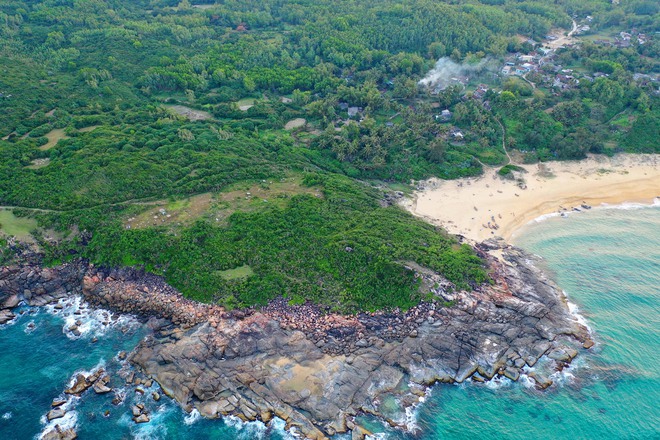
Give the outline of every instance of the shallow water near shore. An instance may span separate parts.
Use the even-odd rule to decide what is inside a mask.
[[[660,410],[656,407],[660,397],[658,357],[660,321],[660,206],[640,209],[597,209],[563,218],[552,218],[523,228],[514,244],[543,257],[541,264],[560,285],[594,332],[597,345],[586,354],[582,352],[572,367],[552,377],[558,385],[544,392],[535,391],[525,379],[517,383],[506,380],[483,385],[474,383],[435,386],[425,403],[408,419],[421,430],[414,436],[384,427],[379,421],[362,419],[381,439],[546,438],[602,439],[621,438],[649,439],[660,437]],[[44,417],[53,398],[60,396],[75,372],[103,365],[112,377],[112,385],[121,389],[125,384],[118,372],[123,366],[116,356],[119,351],[132,349],[146,332],[132,320],[118,320],[105,330],[98,315],[74,314],[81,304],[71,300],[63,310],[26,308],[16,321],[0,329],[0,439],[34,439],[45,428]],[[80,438],[111,439],[276,439],[291,438],[283,430],[283,421],[276,422],[267,427],[259,423],[244,424],[234,419],[204,420],[195,413],[188,415],[166,397],[155,403],[149,396],[151,389],[142,396],[127,386],[125,404],[111,405],[112,395],[97,395],[91,390],[70,405],[74,415],[67,422],[76,424]],[[135,426],[130,416],[131,405],[143,401],[151,414],[151,423]],[[84,320],[82,337],[64,331],[71,323],[72,318]]]
[[[657,404],[660,400],[660,367],[658,363],[660,324],[660,206],[647,207],[629,206],[625,208],[594,209],[565,218],[557,217],[529,225],[519,232],[513,244],[544,258],[540,264],[565,291],[570,301],[586,320],[595,337],[596,346],[576,359],[573,366],[552,378],[561,384],[541,393],[524,384],[507,381],[496,387],[473,384],[435,387],[431,398],[418,412],[418,424],[423,432],[421,438],[461,439],[465,438],[536,439],[645,439],[660,438],[660,410]]]
[[[110,325],[103,326],[103,311],[90,311],[78,297],[61,301],[64,306],[61,310],[51,305],[43,308],[19,307],[16,320],[0,327],[0,438],[4,440],[36,439],[46,430],[58,424],[64,429],[75,426],[80,438],[101,439],[187,439],[191,438],[244,439],[263,438],[282,439],[291,437],[284,430],[284,421],[276,420],[267,427],[260,423],[242,423],[237,419],[203,420],[196,411],[188,415],[175,402],[164,396],[156,403],[151,396],[153,390],[162,393],[157,384],[145,389],[144,395],[135,392],[135,387],[127,386],[120,372],[130,370],[130,366],[118,359],[119,351],[131,351],[148,331],[135,320],[125,317],[110,320]],[[67,415],[48,424],[45,416],[54,398],[67,398],[63,392],[71,383],[71,379],[78,372],[91,372],[102,366],[111,376],[110,385],[125,398],[120,405],[112,405],[114,392],[98,396],[91,388],[79,398],[71,398],[67,405]],[[149,423],[137,425],[132,421],[131,406],[143,402],[152,418]],[[80,337],[67,329],[77,320],[82,321]]]

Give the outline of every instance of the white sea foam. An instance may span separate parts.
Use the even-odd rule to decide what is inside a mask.
[[[10,412],[7,412],[2,415],[2,419],[7,420],[11,419],[13,416],[14,415]]]
[[[371,435],[368,435],[364,438],[367,440],[386,440],[390,438],[390,436],[386,433],[375,433]]]
[[[77,425],[78,419],[77,412],[71,409],[69,409],[73,404],[70,399],[67,403],[63,405],[67,412],[62,418],[55,419],[49,422],[48,423],[47,418],[45,415],[41,417],[41,422],[45,425],[42,431],[36,438],[41,440],[49,432],[56,429],[56,425],[60,427],[60,430],[64,431],[70,429],[74,429]]]
[[[190,413],[184,416],[184,423],[187,425],[191,425],[197,421],[201,418],[201,415],[197,409],[193,409]]]
[[[279,436],[286,440],[298,440],[302,438],[294,429],[290,431],[286,431],[286,423],[282,418],[276,417],[269,422],[268,427],[279,434]]]
[[[500,377],[496,376],[491,379],[485,382],[485,386],[490,389],[495,390],[511,386],[515,383],[513,381],[503,376]]]
[[[37,439],[41,439],[48,433],[53,430],[58,426],[62,431],[70,429],[75,429],[78,421],[75,409],[81,398],[73,395],[64,396],[60,395],[60,398],[66,399],[66,402],[59,407],[66,411],[63,417],[48,421],[47,414],[42,415],[40,419],[41,424],[44,426],[40,434],[36,436]],[[71,387],[75,383],[75,379],[79,373],[88,376],[91,372],[84,370],[78,370],[71,376],[67,387]],[[103,360],[93,369],[95,370],[104,365]]]
[[[655,197],[652,203],[643,203],[627,202],[616,204],[610,204],[604,203],[591,207],[595,210],[609,209],[624,210],[633,210],[646,209],[656,207],[660,207],[660,197]],[[529,224],[539,223],[549,219],[561,216],[563,217],[567,217],[573,214],[582,213],[586,212],[586,210],[580,207],[578,212],[572,209],[559,212],[554,212],[541,215],[526,223]]]
[[[415,433],[421,429],[417,423],[418,415],[418,406],[416,405],[414,406],[410,406],[405,408],[405,416],[404,423],[405,429],[409,432]]]
[[[560,216],[563,214],[567,215],[570,213],[567,211],[565,211],[561,213],[557,212],[550,213],[539,216],[528,222],[528,224],[539,223],[549,219],[552,218]]]
[[[24,333],[29,334],[31,334],[37,328],[36,324],[34,320],[30,320],[24,327]]]
[[[572,383],[576,376],[573,374],[574,368],[569,367],[565,368],[550,375],[550,379],[555,383],[560,386]]]
[[[259,421],[255,421],[245,422],[235,416],[230,415],[223,419],[226,425],[236,430],[238,434],[237,438],[244,439],[264,439],[267,431],[267,426],[263,423]]]
[[[519,383],[524,387],[528,389],[535,389],[537,383],[526,374],[521,374],[519,379]]]
[[[655,197],[652,203],[648,204],[640,203],[627,202],[619,204],[610,204],[604,203],[594,208],[601,209],[607,209],[630,210],[634,210],[651,208],[660,206],[660,197]]]
[[[567,300],[567,304],[569,311],[573,316],[577,322],[587,328],[588,331],[591,335],[592,331],[586,318],[579,313],[579,307],[575,304]],[[565,291],[562,291],[564,295],[568,298],[568,296]]]
[[[12,310],[12,313],[14,313],[14,317],[10,320],[3,324],[0,324],[0,330],[14,325],[18,323],[23,316],[28,312],[24,309],[18,310],[16,308]]]
[[[165,404],[163,404],[150,414],[150,423],[135,424],[128,414],[120,419],[121,424],[128,424],[131,428],[131,434],[135,440],[160,440],[168,437],[167,434],[167,429],[164,420],[171,415],[173,411],[176,411],[177,406]]]
[[[75,371],[72,375],[68,383],[68,387],[72,387],[75,384],[77,376],[80,374],[84,375],[86,377],[90,376],[93,373],[106,366],[106,361],[102,358],[96,365],[89,370],[80,369]]]
[[[48,313],[62,317],[65,323],[63,327],[63,333],[70,339],[75,339],[91,337],[101,337],[110,329],[119,329],[123,331],[128,331],[136,329],[140,325],[136,318],[126,315],[116,315],[108,310],[93,308],[80,296],[73,296],[73,297],[62,299],[56,304],[47,305],[46,309]],[[78,335],[70,328],[77,328]],[[80,321],[80,325],[75,324]]]
[[[417,403],[406,407],[401,419],[396,422],[404,426],[405,430],[411,433],[416,433],[422,430],[421,429],[418,424],[418,419],[420,406],[430,398],[432,391],[432,387],[425,387],[425,396],[420,396]],[[409,387],[418,386],[410,381]],[[400,407],[402,403],[397,399],[397,403]]]

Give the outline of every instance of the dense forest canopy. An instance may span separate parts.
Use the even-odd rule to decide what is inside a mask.
[[[297,301],[311,299],[339,309],[409,306],[423,298],[413,273],[403,267],[408,260],[440,272],[461,288],[487,279],[480,261],[467,247],[388,205],[374,186],[402,189],[395,185],[433,176],[452,178],[481,174],[483,166],[507,164],[504,146],[526,161],[583,158],[587,153],[658,152],[660,20],[657,2],[640,0],[614,4],[607,0],[518,1],[514,0],[358,0],[171,1],[167,0],[5,0],[0,7],[0,205],[28,208],[15,213],[37,217],[41,225],[67,235],[70,230],[87,231],[80,238],[53,245],[36,233],[53,262],[79,254],[101,263],[140,265],[161,274],[191,297],[238,307],[262,302],[281,294]],[[182,200],[206,192],[220,198],[237,184],[268,185],[290,179],[318,192],[316,197],[303,191],[277,203],[230,209],[222,222],[207,212],[186,223],[127,230],[127,219],[146,211],[154,200]],[[581,28],[580,44],[544,52],[541,48],[558,29],[571,29],[577,23]],[[449,86],[434,90],[419,84],[433,70],[448,73]],[[226,271],[247,266],[246,276],[228,280]],[[535,64],[516,74],[502,74],[504,65],[515,71],[525,65],[523,59]]]

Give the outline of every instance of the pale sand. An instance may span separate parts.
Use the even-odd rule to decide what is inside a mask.
[[[582,161],[554,162],[523,166],[528,173],[515,173],[524,179],[526,189],[521,189],[515,181],[503,179],[497,175],[497,168],[486,169],[482,177],[446,181],[431,179],[421,183],[423,189],[414,193],[413,198],[404,200],[401,204],[412,213],[447,229],[450,233],[462,235],[474,241],[480,241],[497,235],[508,241],[514,236],[517,229],[543,215],[578,208],[584,203],[594,207],[604,204],[619,204],[627,202],[650,204],[660,195],[660,155],[636,155],[622,154],[614,157],[594,156]]]

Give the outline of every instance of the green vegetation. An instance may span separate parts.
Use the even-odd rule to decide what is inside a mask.
[[[246,278],[254,274],[254,272],[251,267],[247,265],[245,265],[232,269],[228,269],[223,271],[219,271],[218,274],[225,280],[229,281],[237,279],[241,279]]]
[[[660,109],[653,81],[635,74],[658,74],[658,38],[622,49],[590,43],[559,51],[553,62],[523,80],[497,76],[504,59],[528,52],[555,27],[570,28],[572,15],[593,15],[592,31],[601,35],[633,28],[651,35],[659,20],[652,3],[641,1],[617,5],[601,0],[560,0],[552,4],[539,0],[460,0],[449,2],[426,0],[326,0],[200,1],[201,9],[184,0],[11,0],[0,3],[0,138],[0,205],[29,208],[2,222],[5,234],[23,235],[37,224],[63,232],[82,231],[81,237],[55,245],[35,234],[51,262],[82,255],[100,264],[142,265],[164,277],[188,296],[231,306],[258,305],[280,294],[298,302],[309,299],[343,310],[408,307],[423,299],[413,274],[401,262],[412,261],[441,273],[462,288],[487,281],[482,263],[467,246],[393,207],[382,207],[382,194],[361,182],[383,182],[385,187],[408,191],[410,181],[435,176],[447,179],[481,174],[483,165],[501,166],[508,162],[503,146],[521,151],[527,161],[580,158],[589,152],[657,152]],[[417,85],[441,57],[462,66],[490,66],[461,86],[451,86],[436,93]],[[593,78],[556,88],[550,64],[578,71]],[[285,131],[286,122],[304,118],[306,125]],[[449,121],[438,117],[445,108],[453,112]],[[508,164],[499,171],[504,175],[516,170]],[[477,90],[480,82],[487,82],[487,91]]]
[[[379,207],[379,192],[345,177],[311,173],[303,181],[321,187],[322,197],[303,194],[292,197],[283,207],[265,206],[260,210],[238,211],[231,214],[225,226],[217,226],[203,219],[174,231],[166,228],[126,229],[119,222],[125,208],[115,207],[116,213],[93,209],[63,214],[41,214],[41,222],[63,225],[74,220],[82,227],[94,226],[96,233],[80,252],[99,264],[122,265],[141,265],[160,274],[190,297],[203,301],[214,301],[230,307],[262,304],[282,294],[295,301],[312,300],[342,311],[396,307],[407,309],[424,298],[413,272],[405,268],[403,262],[413,261],[443,274],[460,288],[467,288],[488,281],[482,262],[467,245],[462,245],[442,231],[410,216],[397,207]],[[78,248],[78,243],[67,242],[47,249],[51,259],[58,261]]]
[[[16,238],[25,240],[31,237],[31,233],[38,227],[37,222],[33,219],[15,216],[11,211],[0,209],[0,232],[6,235],[15,236]]]
[[[523,168],[519,166],[511,164],[508,164],[498,170],[498,174],[503,177],[511,177],[513,174],[513,172],[523,172],[527,171]]]

